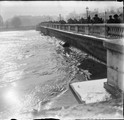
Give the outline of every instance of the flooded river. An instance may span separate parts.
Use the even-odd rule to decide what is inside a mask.
[[[55,97],[68,88],[68,84],[75,76],[75,74],[79,73],[79,69],[77,66],[80,62],[83,53],[75,48],[71,48],[73,52],[73,54],[69,57],[65,56],[63,53],[63,49],[59,43],[63,42],[58,39],[53,37],[45,36],[41,34],[37,31],[16,31],[0,32],[0,119],[8,119],[13,117],[18,118],[18,116],[24,116],[22,115],[29,112],[33,109],[38,109],[39,105],[39,103],[43,103],[41,105],[45,104],[45,101],[47,101]]]

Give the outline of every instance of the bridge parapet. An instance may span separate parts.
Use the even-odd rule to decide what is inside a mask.
[[[91,35],[104,38],[111,39],[118,39],[124,37],[124,24],[64,24],[48,23],[42,23],[41,26],[44,26],[48,27],[62,30],[67,31],[75,32],[83,34]]]

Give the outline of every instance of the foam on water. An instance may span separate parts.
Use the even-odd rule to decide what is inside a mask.
[[[13,116],[24,116],[22,115],[29,112],[33,109],[38,109],[40,102],[40,105],[45,106],[45,104],[68,88],[68,85],[70,81],[74,78],[77,73],[79,74],[79,68],[77,67],[85,55],[80,51],[74,48],[71,48],[72,52],[72,54],[68,57],[63,54],[63,49],[61,45],[58,43],[62,42],[60,40],[53,37],[45,36],[41,35],[39,32],[33,31],[15,31],[11,32],[1,32],[0,35],[0,46],[1,50],[0,57],[0,109],[0,119],[3,119],[10,118]],[[15,99],[17,102],[13,105],[12,103]],[[9,101],[8,98],[8,97],[5,96],[9,96]]]

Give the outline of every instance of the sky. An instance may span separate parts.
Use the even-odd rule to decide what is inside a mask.
[[[40,16],[44,15],[59,16],[60,13],[63,17],[64,17],[70,13],[71,12],[75,11],[78,14],[87,12],[86,11],[86,7],[88,7],[90,11],[95,10],[93,9],[98,9],[99,12],[104,11],[111,8],[111,7],[115,7],[115,9],[122,7],[123,2],[109,1],[76,1],[0,1],[0,16],[1,14],[4,20],[11,18],[16,15],[25,15]]]

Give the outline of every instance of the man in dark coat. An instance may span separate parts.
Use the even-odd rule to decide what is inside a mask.
[[[113,23],[114,22],[114,18],[113,20],[112,15],[110,15],[108,20],[107,23]]]

